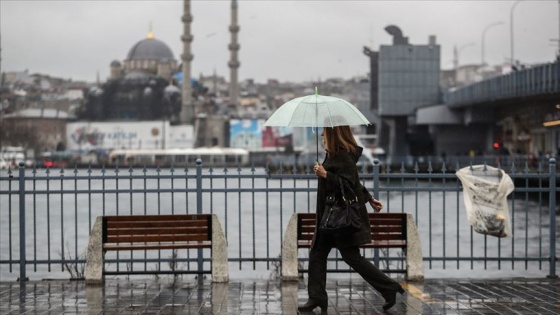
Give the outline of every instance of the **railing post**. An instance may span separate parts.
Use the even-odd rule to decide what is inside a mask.
[[[373,162],[373,170],[374,180],[373,178],[374,184],[373,182],[374,186],[373,196],[374,198],[379,200],[379,175],[380,163],[379,161],[376,157]],[[380,265],[379,250],[380,249],[376,248],[374,250],[374,262],[375,266],[379,267]]]
[[[202,199],[203,201],[202,194],[202,161],[200,158],[196,160],[196,196],[197,214],[202,214]],[[198,250],[197,261],[199,273],[198,276],[199,283],[203,280],[203,251],[200,247]]]
[[[379,179],[380,167],[380,163],[378,159],[376,157],[373,162],[373,173],[374,177],[373,178],[374,182],[373,183],[374,187],[373,196],[375,199],[379,199]]]
[[[19,164],[19,222],[20,253],[19,257],[20,267],[20,274],[19,281],[21,282],[29,280],[26,276],[26,236],[25,213],[25,165],[22,161]]]
[[[196,162],[196,190],[197,210],[197,214],[202,214],[202,163],[201,159],[197,159]]]
[[[556,278],[556,259],[557,261],[556,252],[556,176],[556,161],[553,157],[549,161],[549,202],[550,224],[550,274],[547,276],[550,278]]]

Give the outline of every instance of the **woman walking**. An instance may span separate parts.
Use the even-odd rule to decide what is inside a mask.
[[[359,246],[371,242],[371,231],[367,209],[365,205],[366,199],[377,213],[382,209],[382,203],[372,197],[366,189],[360,183],[356,164],[361,154],[363,149],[357,145],[349,126],[339,126],[335,127],[325,127],[322,132],[323,144],[327,154],[323,164],[319,164],[314,167],[314,172],[318,177],[317,206],[316,210],[318,227],[324,211],[326,197],[334,195],[340,191],[339,178],[347,182],[354,191],[360,205],[361,228],[357,231],[346,234],[332,234],[323,232],[316,228],[309,256],[308,293],[309,299],[305,304],[298,307],[300,312],[309,312],[319,306],[322,313],[326,313],[328,304],[326,288],[326,278],[327,258],[333,246],[338,249],[344,261],[375,289],[381,293],[385,300],[383,309],[387,310],[396,304],[396,293],[404,293],[403,288],[395,281],[386,275],[360,254]]]

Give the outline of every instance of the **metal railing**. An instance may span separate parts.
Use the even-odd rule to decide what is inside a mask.
[[[315,212],[316,179],[309,166],[286,168],[219,168],[211,166],[205,169],[199,160],[194,168],[142,169],[25,169],[23,163],[18,170],[7,170],[0,175],[0,275],[3,280],[17,277],[22,281],[28,279],[28,271],[33,271],[36,278],[57,277],[70,271],[71,277],[81,278],[89,235],[94,219],[100,215],[212,213],[219,215],[228,243],[230,278],[278,273],[283,234],[292,212]],[[515,182],[515,190],[508,198],[513,234],[511,238],[496,238],[475,233],[467,222],[460,182],[453,171],[447,171],[445,164],[435,173],[429,164],[426,172],[398,170],[377,164],[360,167],[364,186],[385,203],[384,212],[409,212],[415,217],[421,239],[425,269],[435,277],[466,276],[465,270],[473,270],[479,274],[503,271],[515,274],[521,269],[525,275],[556,277],[558,244],[556,197],[558,193],[556,163],[553,158],[532,172],[527,166],[509,165],[505,170]],[[176,273],[199,268],[197,251],[175,252],[150,251],[142,253],[106,254],[107,269],[134,271],[144,274],[149,272]],[[403,262],[403,253],[386,251],[382,260],[386,270]],[[332,251],[329,263],[342,270],[350,268],[339,259],[337,251]],[[378,252],[364,249],[364,255],[373,261]],[[203,250],[205,269],[210,265],[209,251]],[[299,253],[302,265],[307,262],[306,250]]]

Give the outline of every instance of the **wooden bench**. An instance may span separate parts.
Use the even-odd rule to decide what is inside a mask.
[[[401,272],[406,273],[406,279],[410,281],[419,281],[423,280],[422,256],[421,246],[416,227],[412,215],[405,213],[369,213],[370,222],[372,233],[372,242],[362,245],[361,248],[402,248],[406,256],[406,269],[402,270],[384,270],[391,272]],[[290,219],[283,243],[282,250],[282,276],[284,281],[297,280],[299,268],[298,267],[298,249],[303,248],[310,248],[315,230],[316,224],[316,213],[294,213]]]
[[[188,214],[184,215],[138,215],[116,216],[98,216],[90,235],[87,255],[85,277],[88,284],[102,283],[104,274],[117,274],[113,272],[104,272],[104,252],[109,251],[155,250],[195,249],[210,248],[212,253],[212,268],[211,273],[213,282],[228,282],[227,245],[218,217],[211,214]],[[198,273],[206,271],[186,271],[181,273]],[[128,274],[135,273],[130,271],[118,272]]]

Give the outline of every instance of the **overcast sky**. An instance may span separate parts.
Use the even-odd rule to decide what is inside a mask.
[[[251,78],[262,84],[268,79],[297,82],[337,77],[346,78],[368,74],[369,61],[362,51],[364,45],[378,51],[380,45],[391,45],[392,37],[383,30],[390,24],[398,25],[412,44],[427,44],[430,35],[435,35],[442,52],[441,69],[451,69],[453,65],[453,46],[462,48],[459,58],[459,64],[481,63],[482,54],[482,39],[485,28],[485,61],[490,64],[501,64],[510,59],[510,13],[515,1],[300,1],[240,0],[238,4],[240,59],[239,79]],[[179,60],[182,50],[182,27],[183,1],[98,1],[0,0],[1,71],[22,71],[27,69],[31,72],[76,80],[95,81],[98,72],[103,82],[109,75],[109,64],[114,60],[124,61],[132,45],[146,37],[151,23],[154,37],[165,42]],[[192,72],[193,76],[217,74],[229,80],[228,52],[231,1],[192,0],[190,5],[194,20],[190,27],[194,36]],[[540,63],[554,60],[558,48],[559,28],[559,0],[527,0],[517,3],[513,12],[514,58],[525,63]],[[487,27],[500,21],[504,24]]]

